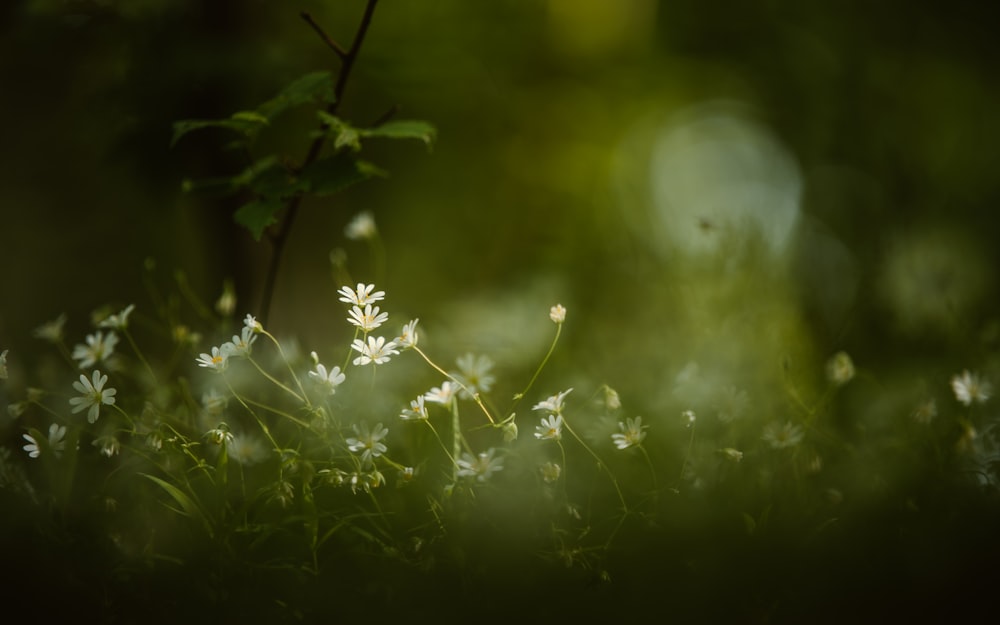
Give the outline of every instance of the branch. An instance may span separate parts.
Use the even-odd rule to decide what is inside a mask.
[[[342,63],[334,89],[334,100],[327,108],[327,112],[331,114],[335,113],[341,101],[348,79],[369,27],[378,0],[368,0],[350,48],[345,52],[314,22],[308,13],[303,12],[302,16],[334,50],[341,59]],[[297,195],[289,200],[287,214],[278,233],[272,238],[273,246],[272,258],[265,281],[260,314],[261,322],[266,326],[278,271],[284,247],[302,201],[303,195]],[[326,139],[325,133],[321,133],[312,143],[300,169],[304,169],[318,158]],[[327,124],[323,124],[320,129],[325,129]]]
[[[342,60],[347,56],[347,52],[319,26],[308,12],[302,11],[300,15],[316,32],[320,37]]]

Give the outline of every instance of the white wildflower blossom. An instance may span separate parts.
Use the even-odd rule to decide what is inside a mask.
[[[366,333],[378,328],[388,319],[388,313],[380,311],[378,306],[372,307],[369,303],[363,308],[355,304],[349,312],[348,322],[360,328]]]
[[[562,469],[559,463],[547,462],[539,468],[543,480],[547,483],[553,483],[557,481],[561,475]]]
[[[804,431],[801,426],[788,421],[783,424],[776,422],[769,423],[765,428],[761,439],[766,442],[774,449],[779,449],[793,447],[801,443],[804,438]]]
[[[222,292],[214,305],[216,312],[223,317],[229,317],[235,311],[237,300],[234,286],[232,280],[226,279],[223,283],[223,288]]]
[[[534,405],[532,410],[541,410],[557,415],[561,414],[564,407],[564,398],[574,389],[571,388],[550,397]]]
[[[230,356],[245,357],[249,357],[251,353],[252,344],[256,341],[257,337],[252,327],[244,326],[241,331],[241,335],[234,335],[231,342],[226,343]]]
[[[992,386],[988,381],[981,379],[979,375],[965,370],[961,374],[957,374],[951,378],[951,385],[957,400],[965,406],[969,406],[973,403],[984,403],[991,397],[992,391]]]
[[[414,319],[403,326],[400,336],[395,341],[404,349],[416,347],[418,340],[418,335],[416,331],[416,326],[420,319]]]
[[[425,396],[419,396],[410,402],[410,407],[403,409],[399,417],[404,420],[419,420],[428,418],[428,413],[425,404]]]
[[[487,481],[493,473],[503,470],[503,459],[495,457],[495,448],[490,448],[485,452],[481,452],[475,457],[468,453],[463,453],[461,458],[455,460],[458,467],[457,475],[461,477],[472,477],[481,482]]]
[[[234,440],[234,436],[226,423],[220,423],[217,427],[208,431],[204,436],[209,439],[210,442],[217,445],[228,444]]]
[[[346,286],[341,287],[337,292],[340,296],[339,301],[359,306],[364,306],[368,304],[383,300],[385,296],[385,291],[374,291],[374,284],[370,284],[358,283],[356,289],[352,289]]]
[[[726,459],[732,462],[737,463],[742,462],[744,455],[742,451],[732,448],[724,448],[717,451]]]
[[[685,427],[691,427],[695,423],[697,418],[695,412],[692,410],[686,410],[682,412],[682,417],[685,422]]]
[[[119,313],[110,315],[103,320],[98,325],[97,327],[114,329],[119,330],[123,330],[127,328],[129,315],[132,313],[135,307],[134,305],[129,305]]]
[[[560,303],[550,308],[549,316],[552,321],[557,324],[562,324],[565,320],[567,310]]]
[[[69,403],[73,406],[72,412],[77,413],[89,408],[87,418],[89,423],[96,423],[101,405],[114,405],[116,401],[115,396],[117,392],[114,388],[103,388],[108,379],[108,375],[102,375],[99,370],[93,370],[91,380],[84,375],[80,375],[79,381],[73,383],[73,387],[83,395],[69,399]]]
[[[202,406],[207,414],[213,416],[218,416],[222,414],[228,405],[228,397],[224,395],[220,395],[215,389],[211,389],[202,395]]]
[[[400,354],[396,349],[396,343],[391,340],[387,342],[384,337],[374,337],[368,336],[367,343],[359,339],[355,339],[350,347],[361,354],[361,355],[353,360],[353,364],[357,366],[372,363],[377,365],[386,363],[390,360],[390,356]]]
[[[828,380],[837,386],[842,386],[848,383],[855,376],[855,368],[852,360],[846,352],[841,351],[837,353],[828,360],[826,367],[826,371]]]
[[[263,332],[263,326],[253,315],[247,314],[244,320],[244,326],[251,329],[255,333],[259,333]]]
[[[314,371],[308,372],[309,377],[315,381],[327,394],[331,395],[335,394],[337,388],[346,378],[345,374],[341,372],[340,366],[334,366],[329,372],[323,364],[317,363]]]
[[[424,394],[424,398],[428,401],[446,406],[450,405],[456,394],[458,388],[452,381],[444,381],[440,387],[433,387],[431,390]]]
[[[113,354],[115,346],[119,340],[116,334],[110,332],[105,336],[101,331],[86,336],[86,344],[77,344],[72,354],[72,358],[80,361],[78,365],[82,368],[89,368],[99,362],[105,361]]]
[[[541,425],[536,426],[536,431],[534,435],[537,439],[544,440],[560,440],[563,423],[562,415],[554,414],[541,419]]]
[[[199,366],[209,368],[219,372],[224,371],[228,365],[228,359],[230,355],[229,349],[226,349],[224,344],[223,348],[213,346],[211,349],[211,354],[205,353],[200,354],[196,361]]]
[[[262,440],[256,437],[245,434],[235,434],[227,441],[226,450],[229,458],[244,466],[251,466],[259,463],[263,461],[268,457],[269,449]]]
[[[356,453],[361,452],[361,459],[363,463],[369,463],[386,452],[388,447],[380,441],[388,434],[389,430],[379,423],[373,428],[369,428],[368,424],[364,423],[359,426],[355,424],[353,427],[356,437],[346,438],[346,442],[350,451]]]
[[[463,399],[471,399],[477,394],[488,392],[496,381],[491,372],[494,363],[490,358],[484,355],[477,356],[471,353],[467,353],[457,359],[456,363],[459,369],[458,373],[452,373],[453,377],[460,382],[466,388],[459,390],[459,396]]]
[[[60,457],[62,452],[65,448],[65,442],[64,438],[67,430],[66,426],[61,426],[55,423],[49,426],[48,435],[45,447],[52,451],[56,457]],[[22,434],[23,438],[29,443],[22,448],[27,452],[31,458],[38,458],[43,450],[43,444],[30,434]]]
[[[375,237],[377,233],[377,227],[373,216],[370,211],[362,211],[353,217],[351,221],[346,226],[344,232],[348,239],[355,240],[369,240]]]
[[[93,446],[98,448],[99,452],[106,457],[110,458],[111,457],[119,454],[121,445],[119,440],[114,435],[107,435],[96,438],[92,443]]]
[[[723,390],[721,396],[717,398],[715,405],[718,419],[724,423],[729,423],[739,419],[745,414],[749,405],[749,398],[746,391],[730,386]]]
[[[638,416],[633,419],[626,419],[626,421],[618,424],[620,432],[611,435],[612,440],[617,449],[621,450],[640,445],[646,435],[647,426],[642,425],[642,418]]]
[[[58,343],[62,341],[64,337],[63,329],[67,319],[66,314],[61,314],[55,320],[47,322],[35,329],[33,333],[35,337],[54,343]]]

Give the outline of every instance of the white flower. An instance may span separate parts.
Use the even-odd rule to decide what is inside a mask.
[[[543,479],[547,483],[552,483],[557,481],[561,475],[562,469],[559,464],[551,462],[547,462],[539,468]]]
[[[749,404],[749,398],[746,392],[731,386],[724,389],[721,397],[717,399],[716,406],[718,419],[724,423],[729,423],[740,418],[745,414]]]
[[[557,324],[561,324],[565,321],[566,313],[566,309],[560,303],[550,308],[549,316],[552,321]]]
[[[458,467],[457,475],[461,477],[473,477],[480,482],[484,482],[489,479],[492,474],[503,469],[503,458],[494,458],[495,449],[491,447],[488,451],[480,453],[475,457],[468,453],[463,453],[462,458],[455,460]]]
[[[440,387],[434,387],[428,392],[424,394],[424,398],[428,401],[446,406],[451,404],[457,391],[457,387],[452,381],[444,381]]]
[[[250,466],[258,463],[266,459],[270,450],[260,439],[248,435],[242,434],[240,435],[231,435],[226,446],[226,450],[229,458],[244,466]]]
[[[92,445],[98,448],[101,454],[109,458],[120,453],[120,442],[115,436],[109,435],[96,438],[92,443]]]
[[[5,350],[2,352],[0,352],[0,379],[8,379],[7,360],[7,355],[9,350]]]
[[[213,346],[211,349],[211,354],[203,353],[198,357],[197,362],[199,366],[213,369],[220,372],[225,370],[228,365],[228,360],[230,353],[228,349],[222,349]]]
[[[345,228],[345,236],[352,240],[365,240],[374,238],[377,233],[376,225],[371,211],[364,211],[355,215]]]
[[[682,416],[685,420],[685,427],[691,427],[695,423],[696,419],[696,415],[693,410],[687,410],[682,412]]]
[[[723,457],[732,462],[737,463],[742,462],[744,455],[742,451],[732,448],[728,448],[719,449],[718,451]]]
[[[555,415],[561,414],[564,406],[564,399],[573,389],[571,388],[552,396],[532,407],[533,410],[543,410]]]
[[[350,287],[344,286],[339,289],[337,293],[341,295],[339,301],[352,304],[358,306],[363,306],[384,299],[385,295],[385,291],[377,291],[373,292],[374,286],[373,284],[358,283],[356,289],[352,290]]]
[[[228,396],[220,395],[215,389],[211,389],[202,395],[202,405],[207,414],[214,416],[220,416],[228,405]]]
[[[783,424],[772,422],[767,425],[761,439],[770,444],[771,448],[778,449],[792,447],[799,444],[804,439],[804,432],[801,427],[789,421]]]
[[[639,446],[646,436],[645,430],[649,427],[642,425],[642,420],[639,415],[633,419],[628,419],[624,422],[619,422],[620,433],[615,433],[610,436],[618,450],[623,450],[635,446]]]
[[[212,443],[219,445],[231,443],[234,439],[234,436],[229,429],[227,423],[220,423],[218,427],[208,431],[205,435]]]
[[[388,428],[384,428],[380,422],[373,429],[369,429],[368,425],[365,423],[360,426],[354,424],[353,428],[357,436],[345,439],[349,450],[354,453],[361,452],[361,458],[363,463],[367,463],[378,457],[387,451],[386,445],[380,442],[388,433]]]
[[[46,323],[34,330],[34,336],[41,339],[54,343],[59,343],[63,338],[63,328],[67,319],[66,314],[62,314],[56,319]]]
[[[366,365],[373,362],[377,365],[382,364],[389,361],[391,355],[397,355],[400,353],[395,349],[396,345],[394,341],[386,341],[384,337],[373,337],[369,336],[366,343],[359,339],[355,339],[352,343],[351,347],[356,351],[360,352],[361,355],[353,360],[353,365]]]
[[[71,358],[80,360],[79,366],[82,368],[88,368],[99,362],[104,361],[114,353],[114,346],[118,343],[118,338],[112,331],[105,337],[101,331],[86,336],[86,345],[82,344],[76,344]]]
[[[244,320],[245,327],[250,328],[253,332],[258,333],[263,332],[263,328],[261,323],[257,321],[255,317],[249,314],[247,314]]]
[[[234,286],[232,280],[225,280],[223,284],[223,291],[215,303],[215,310],[221,315],[228,318],[234,311],[236,306],[237,300]]]
[[[419,396],[410,402],[410,408],[403,409],[399,417],[404,420],[413,420],[428,419],[428,413],[425,404],[425,396]]]
[[[116,388],[103,388],[108,379],[108,375],[102,375],[99,370],[93,370],[92,375],[92,382],[84,375],[80,375],[80,380],[73,383],[73,387],[83,395],[68,400],[73,407],[72,412],[77,413],[89,407],[87,418],[89,423],[95,423],[99,416],[100,404],[111,405],[115,404]]]
[[[308,372],[309,377],[316,381],[317,385],[324,389],[329,395],[335,394],[337,388],[346,378],[345,374],[341,372],[340,366],[335,366],[328,372],[324,365],[317,363],[314,371]]]
[[[621,402],[619,394],[612,388],[606,385],[603,386],[604,394],[604,399],[605,407],[610,411],[614,411],[621,408]]]
[[[469,352],[456,360],[459,372],[451,374],[466,387],[458,393],[462,399],[472,399],[475,394],[488,392],[495,381],[495,377],[490,372],[493,366],[493,361],[485,355],[476,356]]]
[[[129,314],[130,315],[136,306],[132,305],[129,305],[119,313],[110,315],[99,323],[98,327],[122,330],[127,328]]]
[[[561,431],[563,424],[562,416],[557,414],[541,418],[541,425],[536,426],[535,438],[542,440],[561,440]]]
[[[978,374],[971,373],[967,370],[963,370],[962,374],[957,374],[951,378],[951,385],[957,400],[965,406],[969,406],[973,403],[984,403],[991,397],[992,391],[992,385],[987,381],[980,378]]]
[[[230,356],[235,356],[250,357],[252,345],[257,339],[254,330],[250,327],[244,326],[241,331],[241,335],[234,335],[231,342],[226,345],[231,345],[230,352]]]
[[[47,447],[52,450],[56,458],[60,456],[65,447],[65,441],[66,427],[53,423],[49,428]],[[23,434],[23,438],[28,441],[29,444],[23,446],[24,451],[28,452],[30,458],[38,458],[42,451],[42,446],[38,440],[30,434]]]
[[[368,303],[363,310],[357,305],[353,306],[349,313],[348,322],[364,330],[366,333],[378,328],[388,319],[388,315],[385,311],[380,313],[378,306],[373,307]]]
[[[851,380],[855,374],[855,368],[852,360],[846,352],[840,351],[828,360],[826,367],[827,377],[835,386],[842,386]]]
[[[414,319],[403,326],[400,336],[396,338],[397,343],[404,349],[415,347],[417,345],[418,335],[415,329],[419,319]]]

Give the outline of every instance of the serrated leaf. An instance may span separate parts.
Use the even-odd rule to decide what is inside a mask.
[[[331,103],[335,100],[334,93],[334,82],[331,72],[320,71],[307,74],[288,84],[278,95],[259,106],[256,111],[268,119],[273,119],[284,111],[297,106],[310,103]]]
[[[374,128],[361,130],[361,136],[366,137],[376,137],[396,139],[415,139],[424,142],[427,147],[431,147],[436,137],[436,128],[427,122],[418,120],[392,120]]]
[[[269,226],[277,222],[275,215],[284,205],[284,200],[280,198],[259,198],[242,205],[234,214],[234,220],[248,229],[257,241],[259,241],[265,229]]]
[[[182,137],[191,132],[207,128],[219,128],[231,130],[240,133],[247,139],[252,139],[260,129],[268,123],[268,118],[252,111],[240,111],[228,118],[215,120],[183,120],[173,123],[173,134],[170,146],[174,146]]]
[[[317,196],[331,195],[352,185],[375,176],[384,176],[385,172],[370,163],[357,159],[348,153],[343,153],[328,158],[317,160],[300,172],[299,179],[305,186],[305,190]]]

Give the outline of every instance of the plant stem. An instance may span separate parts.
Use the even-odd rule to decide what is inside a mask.
[[[322,31],[307,13],[302,13],[302,17],[318,32],[323,39],[335,52],[341,60],[341,65],[334,89],[334,100],[327,108],[327,112],[331,114],[335,113],[341,101],[351,71],[371,22],[374,10],[378,0],[368,0],[363,14],[351,46],[346,52]],[[280,263],[288,237],[302,201],[303,195],[297,195],[289,200],[285,218],[278,232],[271,237],[273,249],[271,260],[266,274],[259,315],[263,325],[267,324],[271,304]],[[318,158],[326,139],[323,132],[312,142],[300,169],[307,167]],[[322,124],[321,131],[327,126]]]

